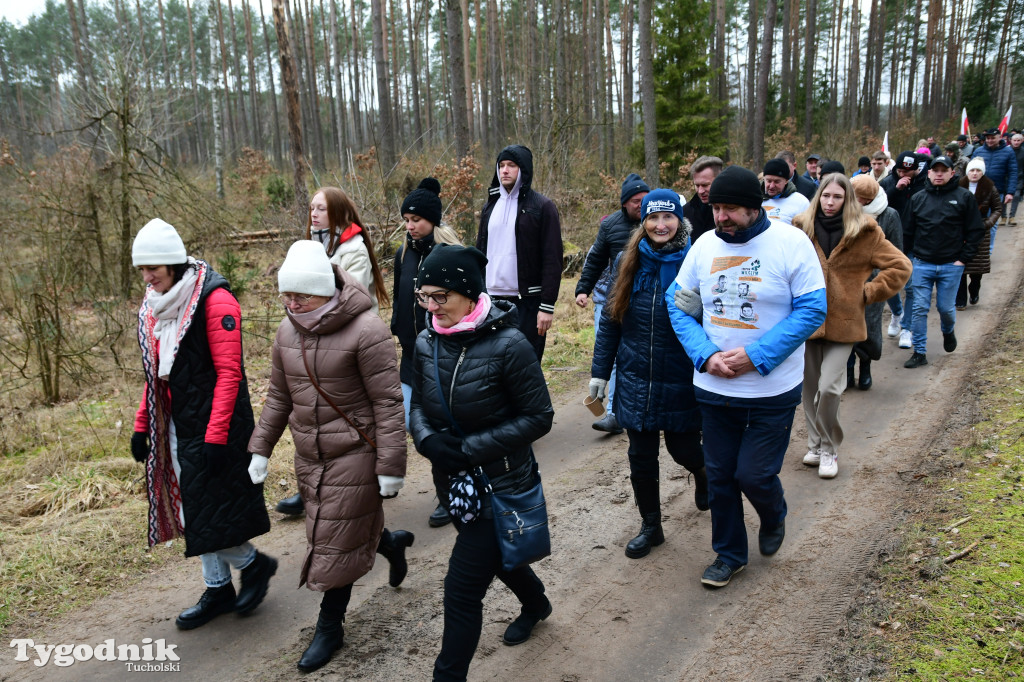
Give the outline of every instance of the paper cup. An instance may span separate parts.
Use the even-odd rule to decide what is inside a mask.
[[[601,400],[599,400],[589,395],[583,400],[583,404],[591,411],[594,416],[599,417],[603,416],[605,413],[605,409]]]

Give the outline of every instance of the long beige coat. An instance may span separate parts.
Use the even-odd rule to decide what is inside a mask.
[[[273,347],[271,383],[261,417],[249,444],[249,451],[269,457],[287,424],[295,441],[295,469],[306,512],[307,550],[299,582],[318,592],[352,583],[372,568],[384,520],[377,475],[405,476],[406,444],[403,407],[395,347],[386,324],[371,312],[370,294],[352,276],[335,266],[339,300],[326,305],[320,318],[305,328],[289,315],[279,326]],[[317,393],[304,366],[299,344],[304,345],[311,371],[324,391],[378,446],[375,450]]]

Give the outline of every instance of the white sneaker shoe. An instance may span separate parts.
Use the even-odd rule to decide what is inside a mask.
[[[820,451],[820,460],[818,472],[819,477],[829,479],[836,477],[838,473],[838,455]]]
[[[902,329],[899,335],[898,347],[900,348],[907,349],[911,348],[913,344],[913,336],[911,330],[907,329]]]
[[[895,338],[900,334],[901,328],[902,315],[898,315],[892,314],[889,325],[888,324],[887,334],[889,338]]]
[[[803,464],[809,466],[819,466],[820,460],[820,451],[815,449],[809,449],[803,458]]]

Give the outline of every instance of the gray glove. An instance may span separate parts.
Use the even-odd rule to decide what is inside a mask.
[[[674,302],[676,307],[699,322],[702,322],[703,304],[699,290],[690,290],[679,286],[675,293]]]
[[[603,400],[606,396],[606,391],[608,383],[608,380],[596,378],[592,378],[589,383],[589,395],[596,400]]]

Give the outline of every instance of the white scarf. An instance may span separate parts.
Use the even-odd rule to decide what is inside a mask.
[[[885,210],[888,206],[887,194],[880,187],[878,192],[873,200],[866,205],[863,206],[863,212],[877,219]]]
[[[178,349],[177,335],[187,303],[191,297],[198,279],[198,271],[191,266],[186,271],[182,278],[166,292],[159,293],[151,289],[148,294],[149,303],[156,322],[154,329],[157,338],[159,350],[159,360],[158,377],[165,380],[168,378]],[[196,261],[189,257],[189,265]]]

